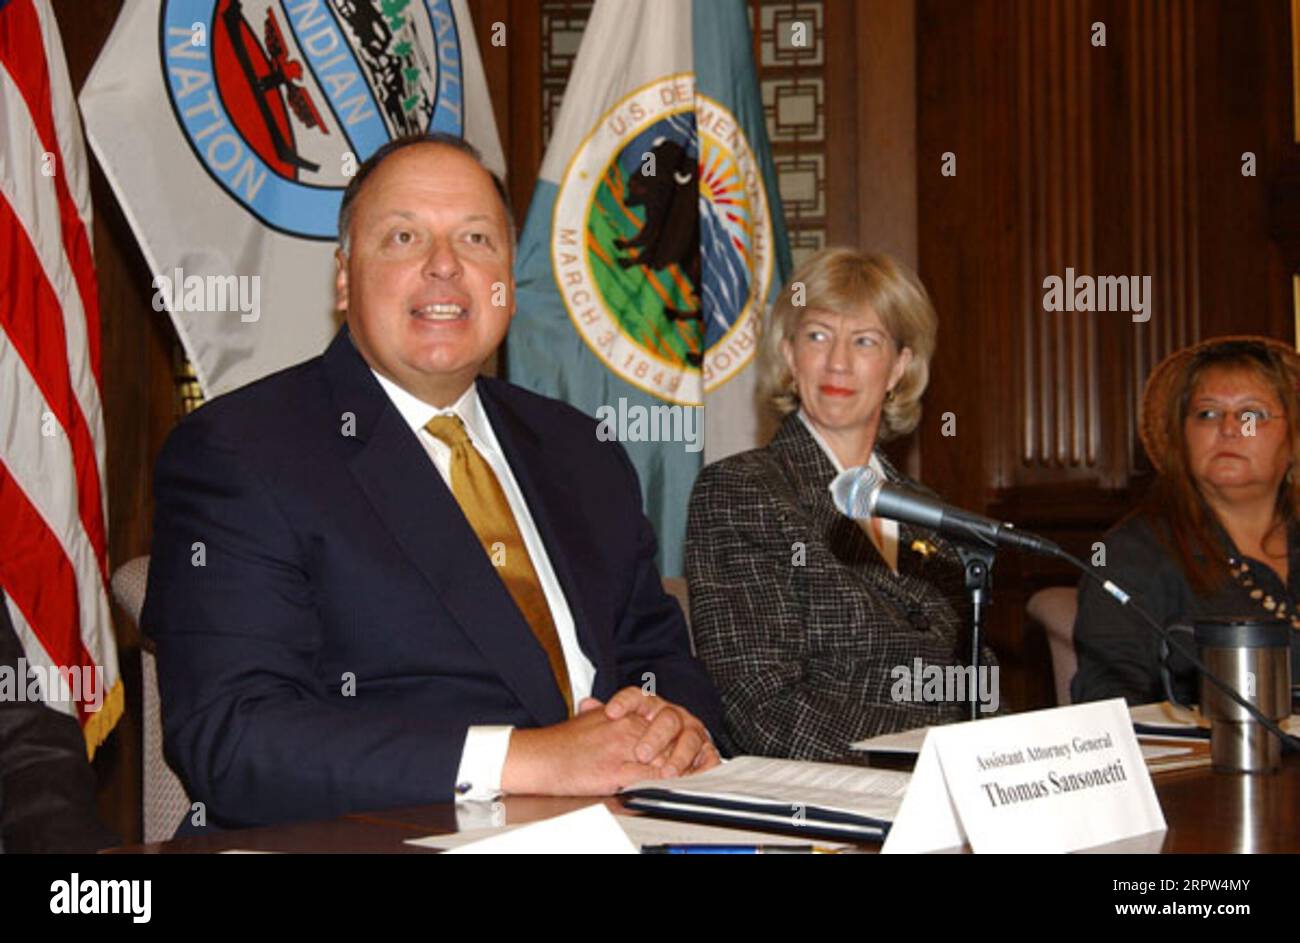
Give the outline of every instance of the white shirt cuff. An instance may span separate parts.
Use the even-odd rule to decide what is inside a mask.
[[[513,726],[477,725],[468,728],[454,787],[456,801],[491,801],[502,796],[501,782]]]

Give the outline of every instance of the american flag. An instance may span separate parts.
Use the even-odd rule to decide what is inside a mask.
[[[85,147],[57,24],[48,0],[0,0],[0,588],[31,673],[7,691],[0,677],[0,696],[23,698],[32,690],[52,707],[79,718],[91,756],[122,714],[123,696],[107,594],[105,435],[101,402],[100,323],[91,242],[91,211]]]

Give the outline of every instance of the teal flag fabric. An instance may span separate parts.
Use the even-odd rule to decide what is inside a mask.
[[[520,385],[567,401],[600,420],[597,435],[622,442],[639,472],[647,513],[658,534],[664,575],[682,574],[686,508],[692,484],[701,464],[758,445],[759,411],[754,394],[757,342],[766,310],[790,272],[789,254],[759,91],[744,0],[598,0],[588,22],[524,226],[516,267],[518,313],[507,343],[507,376]]]

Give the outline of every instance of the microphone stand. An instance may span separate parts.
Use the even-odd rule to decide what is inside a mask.
[[[957,552],[964,566],[966,588],[970,591],[972,603],[971,664],[972,670],[969,693],[970,719],[976,721],[979,717],[978,692],[979,688],[980,650],[985,608],[991,603],[992,578],[991,571],[996,555],[995,548],[982,541],[977,542],[973,539],[969,542],[962,540],[954,541]]]
[[[1197,655],[1178,642],[1170,632],[1133,600],[1131,596],[1116,584],[1095,572],[1092,567],[1052,542],[1044,540],[1038,549],[1044,553],[1070,563],[1121,605],[1139,616],[1140,621],[1171,649],[1184,657],[1207,680],[1281,741],[1283,752],[1300,752],[1300,739],[1287,733],[1275,722],[1247,700],[1234,688],[1209,669]],[[991,588],[991,569],[995,556],[996,544],[972,528],[966,537],[954,539],[955,547],[965,567],[967,588],[971,590],[973,606],[972,631],[972,665],[978,678],[979,645],[985,602]],[[971,719],[978,719],[977,694],[974,689],[971,694]]]
[[[1199,674],[1281,741],[1283,752],[1300,752],[1300,738],[1289,734],[1229,684],[1210,670],[1198,656],[1176,641],[1171,633],[1140,606],[1120,586],[1096,573],[1090,566],[1053,542],[1029,533],[1015,531],[1012,526],[951,509],[935,502],[926,502],[930,506],[905,508],[896,503],[893,509],[880,514],[879,504],[885,483],[867,468],[843,472],[831,485],[837,507],[848,516],[855,518],[873,514],[937,530],[953,542],[965,567],[967,588],[971,590],[973,605],[972,666],[978,676],[980,638],[985,607],[991,584],[990,572],[998,543],[1007,543],[1022,550],[1054,557],[1069,562],[1122,606],[1138,615],[1141,621],[1171,650],[1181,655],[1196,668]],[[978,719],[978,685],[974,677],[970,701],[972,719]],[[840,495],[836,486],[845,475],[850,475],[848,494]],[[865,486],[872,489],[864,508],[859,496],[859,489]]]
[[[1051,544],[1047,549],[1050,554],[1073,565],[1122,606],[1138,615],[1142,623],[1148,628],[1171,650],[1178,653],[1195,667],[1198,673],[1232,701],[1241,707],[1267,730],[1279,739],[1283,753],[1300,752],[1300,739],[1286,732],[1274,721],[1242,696],[1236,689],[1210,670],[1196,654],[1183,646],[1172,633],[1134,601],[1130,595],[1112,581],[1102,577],[1083,561],[1058,546]]]

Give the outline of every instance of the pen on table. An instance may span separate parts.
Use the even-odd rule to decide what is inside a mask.
[[[641,851],[646,854],[802,854],[835,853],[835,849],[806,844],[790,845],[730,844],[666,844],[642,846]]]

